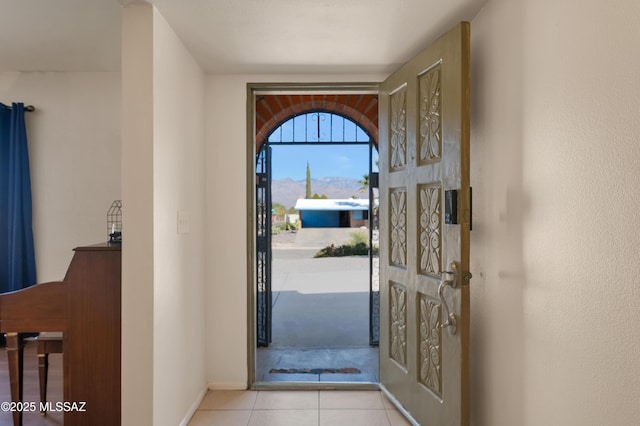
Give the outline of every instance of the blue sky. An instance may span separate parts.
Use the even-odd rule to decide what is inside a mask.
[[[294,180],[305,180],[307,161],[309,164],[312,178],[335,177],[345,177],[359,180],[369,172],[369,137],[363,129],[350,120],[332,113],[320,112],[310,112],[293,117],[283,123],[269,135],[272,149],[272,179],[290,178]],[[315,142],[330,143],[325,145],[314,145]],[[347,144],[343,142],[355,142],[364,144]],[[290,143],[300,143],[300,145],[286,145]],[[375,152],[374,159],[378,156]]]
[[[294,180],[305,180],[307,160],[309,162],[312,178],[331,177],[346,177],[360,180],[369,170],[369,145],[312,145],[306,144],[301,146],[283,145],[272,145],[272,179],[292,178]],[[378,154],[374,152],[374,159]]]

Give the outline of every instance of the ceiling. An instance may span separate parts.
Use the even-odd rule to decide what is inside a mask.
[[[459,21],[472,19],[487,0],[150,0],[171,26],[204,69],[210,73],[275,74],[325,73],[334,74],[387,74],[416,54],[422,47]],[[118,71],[120,66],[120,20],[122,4],[139,3],[143,0],[0,0],[0,71]]]

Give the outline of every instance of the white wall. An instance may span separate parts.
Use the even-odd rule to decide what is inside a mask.
[[[72,257],[72,248],[107,241],[107,212],[112,202],[120,196],[120,74],[104,72],[0,72],[0,101],[4,103],[19,102],[35,106],[36,111],[26,113],[26,121],[30,160],[33,208],[33,222],[38,282],[62,280]]]
[[[640,199],[635,193],[640,184],[640,147],[638,143],[640,103],[640,55],[636,54],[640,40],[640,3],[556,0],[491,0],[472,23],[472,184],[474,188],[474,229],[472,233],[472,417],[474,425],[636,425],[640,414],[640,324],[640,291],[636,281],[640,273],[638,258],[640,235],[636,220]]]
[[[204,279],[204,74],[161,16],[151,5],[137,5],[123,9],[123,203],[127,207],[126,238],[123,244],[123,393],[122,397],[123,425],[173,425],[181,423],[197,405],[206,388],[205,356]],[[177,233],[177,211],[183,212],[189,219],[189,233]]]
[[[195,407],[206,388],[204,328],[205,322],[204,275],[205,271],[204,226],[205,187],[204,170],[204,73],[187,51],[166,22],[154,9],[153,103],[154,111],[153,177],[154,187],[154,425],[177,425],[189,410]],[[179,235],[177,228],[177,212],[189,222]]]
[[[154,381],[154,231],[153,133],[153,16],[151,7],[123,7],[122,14],[122,189],[123,210],[122,285],[122,388],[121,401],[123,425],[149,425],[153,423]]]
[[[240,76],[221,77],[207,76],[206,87],[206,163],[206,183],[207,220],[206,237],[207,269],[206,312],[207,377],[212,387],[227,389],[244,389],[247,384],[247,244],[246,218],[247,214],[246,195],[246,158],[247,154],[246,131],[246,80]],[[242,218],[236,221],[229,221],[229,212],[235,212],[234,217]],[[224,200],[224,205],[220,205],[220,200]]]

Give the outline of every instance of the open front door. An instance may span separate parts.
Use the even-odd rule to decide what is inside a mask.
[[[381,242],[380,317],[380,384],[421,425],[469,425],[469,233],[470,229],[469,138],[470,31],[468,23],[460,23],[388,78],[380,87],[380,237]]]

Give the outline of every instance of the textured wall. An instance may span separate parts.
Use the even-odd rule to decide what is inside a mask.
[[[204,73],[161,15],[154,10],[154,64],[153,68],[154,150],[153,160],[154,206],[154,425],[177,425],[202,395],[206,385],[204,328],[205,261],[204,240],[205,201],[204,120]],[[189,223],[178,231],[178,214]]]
[[[205,175],[204,166],[204,74],[164,19],[150,5],[136,5],[123,9],[123,201],[126,220],[123,247],[123,424],[140,425],[179,425],[195,408],[206,388],[205,355],[204,287],[205,261],[204,238]],[[178,212],[189,221],[186,227],[178,230]]]
[[[524,0],[514,1],[491,0],[473,22],[472,29],[472,122],[472,178],[474,205],[472,311],[473,423],[479,425],[633,425],[640,414],[640,367],[638,363],[640,294],[636,280],[640,267],[637,257],[640,239],[636,218],[640,200],[634,193],[640,183],[640,148],[637,142],[640,84],[637,80],[640,58],[636,53],[640,31],[633,18],[640,15],[640,6],[634,2]]]

